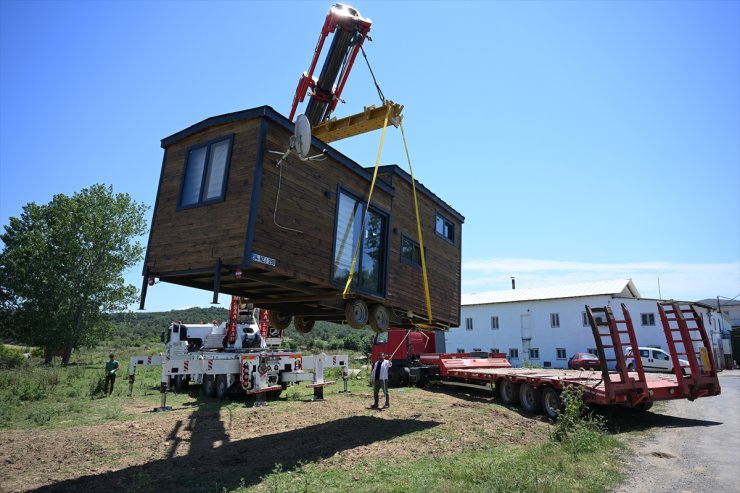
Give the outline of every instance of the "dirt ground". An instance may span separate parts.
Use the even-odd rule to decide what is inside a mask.
[[[368,409],[370,394],[342,394],[329,396],[322,402],[291,400],[260,408],[248,407],[242,400],[228,406],[195,398],[169,413],[153,413],[151,403],[121,398],[121,405],[135,418],[109,424],[54,430],[0,431],[0,492],[31,491],[87,492],[100,491],[217,491],[238,486],[241,477],[247,486],[256,484],[279,463],[285,472],[308,461],[339,470],[381,458],[399,460],[452,454],[486,444],[529,444],[547,440],[547,423],[494,404],[486,393],[462,393],[439,389],[392,389],[390,409],[380,411]]]

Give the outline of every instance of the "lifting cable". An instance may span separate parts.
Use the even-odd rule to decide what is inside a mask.
[[[385,99],[382,91],[378,83],[365,52],[363,47],[361,43],[360,48],[362,53],[372,77],[380,99],[383,104],[385,104]],[[367,39],[371,39],[368,36]]]

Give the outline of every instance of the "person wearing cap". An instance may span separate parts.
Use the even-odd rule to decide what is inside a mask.
[[[390,360],[390,355],[380,353],[379,358],[374,365],[371,373],[371,377],[373,384],[373,388],[374,404],[369,407],[376,410],[379,406],[379,391],[382,386],[383,389],[385,401],[383,408],[389,408],[388,377],[388,370],[392,363]]]
[[[105,377],[104,392],[104,396],[109,396],[112,394],[115,381],[116,377],[116,373],[120,365],[116,359],[115,361],[114,353],[109,353],[109,360],[105,366]],[[110,381],[110,388],[107,387]]]

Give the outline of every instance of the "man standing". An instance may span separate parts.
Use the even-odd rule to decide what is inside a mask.
[[[389,408],[388,377],[388,368],[393,365],[390,360],[390,355],[386,355],[383,353],[379,353],[379,358],[374,365],[371,374],[373,385],[374,404],[370,407],[376,410],[379,406],[379,391],[382,385],[385,401],[384,408]]]
[[[116,373],[120,365],[118,361],[114,359],[114,353],[109,353],[109,360],[105,366],[105,374],[104,395],[110,396],[112,394],[115,381],[116,377]],[[107,388],[110,381],[110,389]]]

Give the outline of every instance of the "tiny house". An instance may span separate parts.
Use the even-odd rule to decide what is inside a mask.
[[[297,330],[307,332],[316,320],[346,322],[357,329],[369,324],[377,332],[389,327],[430,326],[439,330],[459,324],[462,215],[417,181],[416,186],[433,320],[428,320],[411,176],[395,165],[380,167],[369,207],[366,206],[374,169],[363,167],[316,138],[311,140],[310,159],[303,160],[293,153],[281,160],[292,138],[295,124],[269,107],[265,106],[206,119],[162,140],[164,156],[145,260],[141,302],[143,309],[148,287],[156,280],[211,291],[215,303],[219,292],[247,298],[254,306],[269,309],[273,326],[286,327],[292,319]],[[354,259],[355,267],[349,293],[343,292]]]

